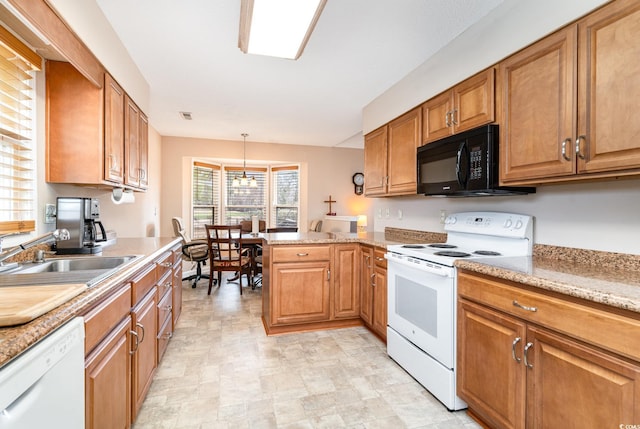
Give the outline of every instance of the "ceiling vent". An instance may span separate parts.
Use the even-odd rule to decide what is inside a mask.
[[[192,120],[192,113],[190,112],[179,112],[180,116],[185,120]]]

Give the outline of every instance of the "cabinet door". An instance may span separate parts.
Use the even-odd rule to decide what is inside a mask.
[[[372,328],[382,339],[386,340],[387,334],[387,287],[386,268],[378,265],[374,266],[373,297],[373,315]]]
[[[453,134],[460,132],[493,122],[495,119],[495,69],[491,68],[486,71],[478,74],[464,81],[453,89],[454,108],[452,114]]]
[[[450,112],[452,111],[453,103],[451,91],[448,91],[429,100],[422,105],[422,139],[424,144],[449,136],[451,133]]]
[[[330,320],[330,281],[329,277],[330,261],[325,261],[304,263],[279,263],[273,264],[273,270],[271,280],[272,309],[271,314],[271,325],[324,321]]]
[[[157,366],[157,345],[156,338],[158,330],[157,319],[157,291],[155,285],[151,290],[134,308],[131,313],[132,317],[133,328],[137,334],[137,349],[134,345],[135,352],[132,356],[132,421],[135,421],[138,412],[150,387],[155,370]]]
[[[526,332],[524,323],[491,310],[464,300],[459,300],[458,308],[457,351],[457,393],[479,416],[493,427],[508,428],[525,428],[525,417],[526,372],[522,360],[522,350]]]
[[[532,366],[527,372],[528,397],[527,428],[554,428],[565,427],[588,428],[602,428],[625,423],[640,421],[640,367],[574,341],[540,328],[530,327],[527,334],[527,341],[533,344],[528,353],[529,361]]]
[[[373,292],[372,288],[373,262],[373,248],[366,246],[361,246],[360,255],[360,307],[360,316],[367,325],[371,326],[373,321]]]
[[[418,146],[421,144],[421,109],[417,108],[400,117],[389,123],[388,128],[388,149],[387,168],[388,176],[387,193],[396,195],[401,194],[415,194],[417,189],[417,176],[416,155]]]
[[[364,168],[365,180],[364,187],[366,196],[384,195],[386,192],[387,168],[387,125],[366,135],[364,145]]]
[[[148,118],[140,111],[139,124],[139,162],[140,178],[139,185],[141,189],[147,189],[149,181],[148,174]]]
[[[96,429],[127,428],[131,426],[131,360],[130,356],[131,344],[130,334],[131,326],[131,316],[126,316],[86,359],[85,370],[85,425],[87,429]]]
[[[500,76],[502,80],[502,104],[503,108],[500,144],[500,182],[506,184],[517,183],[532,179],[575,174],[576,163],[573,151],[576,126],[576,46],[577,40],[576,27],[572,26],[554,34],[510,57],[500,64]]]
[[[334,244],[333,287],[333,318],[357,318],[360,314],[360,292],[358,262],[359,249],[359,244]]]
[[[125,121],[124,125],[125,141],[124,145],[126,157],[125,178],[125,183],[132,186],[139,187],[141,174],[140,173],[139,149],[140,121],[140,112],[138,108],[128,96],[125,96]]]
[[[118,183],[123,183],[124,179],[124,115],[125,97],[123,89],[117,84],[109,74],[105,74],[105,131],[104,144],[105,148],[104,173],[105,180],[112,181]]]
[[[638,118],[638,102],[640,95],[640,46],[638,42],[640,25],[640,4],[636,1],[616,1],[595,12],[580,22],[578,26],[579,38],[578,67],[579,83],[578,87],[579,107],[578,131],[580,148],[578,172],[595,172],[627,169],[640,167],[640,122]]]

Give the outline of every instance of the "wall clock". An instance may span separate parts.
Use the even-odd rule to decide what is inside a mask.
[[[356,195],[362,195],[363,193],[364,177],[363,173],[359,172],[358,172],[353,175],[352,179],[354,186],[354,191]]]

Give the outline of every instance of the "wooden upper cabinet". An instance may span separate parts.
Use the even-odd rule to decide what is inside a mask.
[[[365,136],[365,172],[365,196],[382,196],[415,194],[417,185],[416,174],[416,152],[421,140],[421,109],[418,107]]]
[[[505,60],[500,65],[503,93],[503,109],[500,144],[501,180],[505,182],[522,179],[542,178],[554,175],[566,175],[575,173],[575,162],[571,162],[573,147],[575,124],[575,76],[576,28],[572,27],[550,36]]]
[[[46,61],[46,181],[54,183],[107,186],[124,186],[136,189],[146,189],[148,182],[148,122],[146,117],[118,84],[108,73],[104,73],[104,85],[100,88],[90,82],[68,62]]]
[[[366,196],[380,196],[386,194],[387,160],[387,127],[386,125],[366,135],[364,145],[364,168],[365,180],[364,187]]]
[[[578,22],[578,135],[579,153],[577,158],[578,172],[583,173],[636,169],[640,168],[640,124],[637,111],[640,98],[640,28],[640,2],[627,0],[614,2],[590,15]]]
[[[500,178],[502,184],[529,184],[610,177],[640,174],[640,124],[635,113],[640,95],[640,45],[636,42],[640,36],[640,5],[637,1],[623,0],[610,3],[579,21],[540,41],[500,63],[502,89],[503,121],[501,125]]]
[[[422,105],[422,138],[424,144],[470,129],[495,121],[495,68],[492,67],[466,80],[447,91],[429,100]]]
[[[124,183],[124,120],[123,122],[125,92],[109,74],[105,74],[105,131],[104,144],[105,148],[104,173],[105,179],[117,183]]]

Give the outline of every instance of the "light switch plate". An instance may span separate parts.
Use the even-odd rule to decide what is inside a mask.
[[[56,222],[56,206],[53,204],[46,204],[45,207],[45,218],[44,223],[47,224],[52,224]]]

